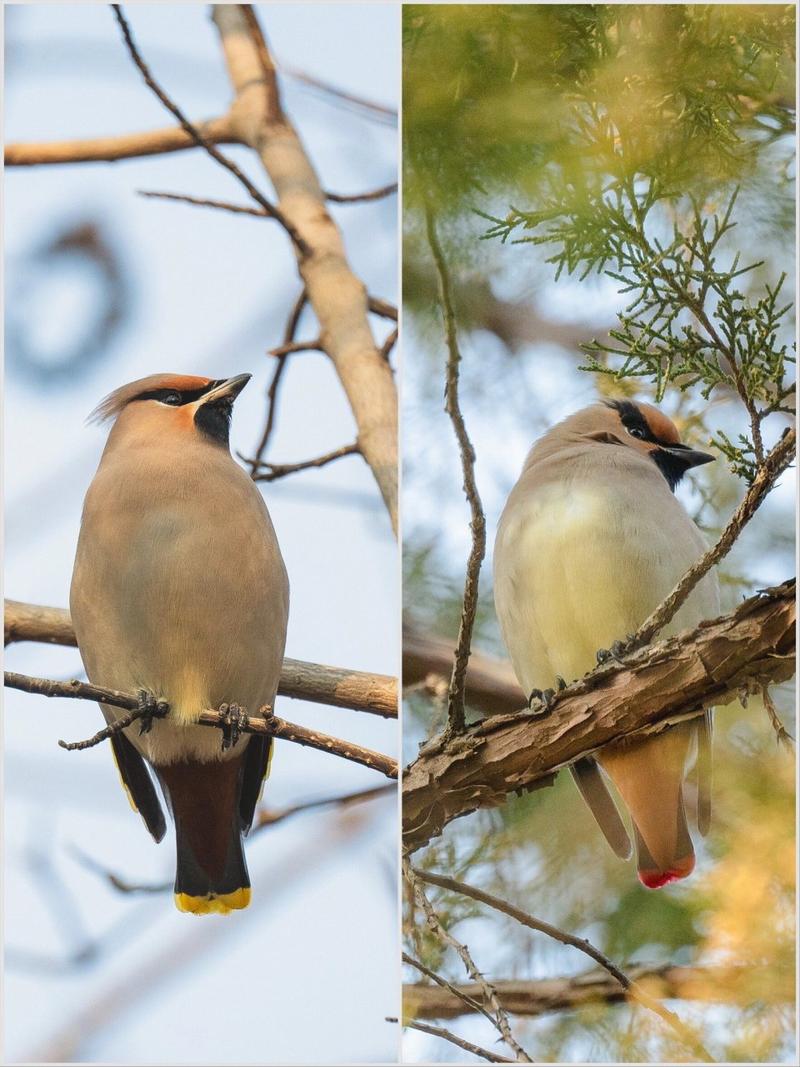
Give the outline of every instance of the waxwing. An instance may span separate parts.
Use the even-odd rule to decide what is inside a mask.
[[[246,908],[251,892],[241,837],[248,832],[269,764],[273,739],[244,734],[223,751],[220,730],[196,724],[199,712],[235,704],[252,713],[274,702],[282,664],[288,618],[289,584],[273,526],[258,488],[229,453],[228,438],[233,402],[251,376],[244,374],[224,380],[160,373],[123,386],[104,400],[92,414],[97,421],[114,420],[101,462],[86,496],[70,594],[70,607],[80,653],[91,683],[142,695],[146,702],[167,701],[167,718],[150,718],[146,733],[138,722],[113,736],[112,748],[127,795],[156,841],[163,839],[166,825],[154,778],[175,822],[177,853],[175,899],[178,909],[199,914]],[[103,703],[102,711],[109,724],[124,713]]]
[[[675,426],[663,413],[648,404],[622,400],[592,404],[550,429],[532,448],[500,519],[494,553],[494,589],[496,612],[517,678],[527,695],[554,687],[558,678],[571,681],[594,668],[598,651],[627,638],[669,594],[685,572],[707,549],[702,535],[673,492],[687,470],[714,458],[681,443]],[[624,859],[631,854],[630,840],[598,765],[612,781],[631,816],[640,881],[651,889],[688,875],[694,867],[694,853],[684,808],[684,782],[693,757],[697,765],[697,827],[705,834],[710,819],[710,711],[703,716],[668,729],[650,739],[612,744],[570,768],[579,788],[613,850]],[[718,582],[713,571],[702,579],[662,633],[663,637],[719,614]]]

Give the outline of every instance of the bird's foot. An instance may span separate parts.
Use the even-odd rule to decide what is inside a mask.
[[[166,701],[159,700],[151,693],[142,689],[137,693],[139,717],[139,730],[140,736],[151,731],[154,719],[164,717],[170,708]]]
[[[222,704],[218,709],[222,717],[220,724],[222,732],[222,750],[226,751],[236,745],[247,722],[247,716],[243,708],[232,702],[231,704]]]
[[[611,645],[609,649],[600,648],[596,654],[597,663],[601,665],[612,659],[619,661],[623,657],[627,650],[627,644],[616,639]]]
[[[528,702],[529,708],[537,714],[544,714],[550,711],[555,697],[555,689],[549,688],[545,690],[535,689],[531,691]]]

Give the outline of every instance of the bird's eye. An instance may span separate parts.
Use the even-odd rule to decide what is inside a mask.
[[[645,439],[645,433],[640,427],[634,426],[627,429],[628,434],[638,439]]]
[[[182,402],[181,394],[177,392],[170,392],[164,396],[163,403],[174,406],[179,406]]]

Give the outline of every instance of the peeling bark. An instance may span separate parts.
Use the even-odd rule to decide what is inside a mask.
[[[480,721],[458,737],[445,741],[441,735],[428,742],[403,775],[403,817],[404,847],[410,852],[426,844],[452,820],[482,808],[502,805],[510,794],[548,784],[558,770],[613,741],[629,736],[657,733],[671,723],[697,715],[704,707],[728,704],[751,682],[775,683],[787,680],[795,673],[795,579],[746,599],[732,614],[705,622],[660,644],[639,650],[618,663],[604,665],[558,694],[554,706],[544,715],[525,710]]]

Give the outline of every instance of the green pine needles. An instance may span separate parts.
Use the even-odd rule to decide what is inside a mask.
[[[657,180],[622,177],[612,180],[587,210],[585,199],[570,200],[571,190],[534,213],[513,209],[504,220],[480,213],[493,224],[484,237],[554,247],[547,261],[555,266],[556,275],[578,273],[582,281],[594,270],[615,280],[631,301],[618,313],[619,326],[610,331],[611,344],[594,339],[582,347],[588,358],[582,369],[623,379],[646,378],[654,384],[656,402],[662,400],[669,385],[684,391],[695,386],[706,401],[715,390],[734,390],[748,412],[749,430],[734,442],[722,431],[716,432],[711,441],[725,455],[733,472],[751,483],[764,457],[762,423],[772,413],[793,414],[795,385],[790,373],[794,358],[786,340],[793,303],[780,300],[785,275],[755,298],[742,291],[739,279],[763,265],[762,261],[740,266],[740,253],[729,251],[737,189],[721,213],[687,196],[679,197],[664,191]]]

